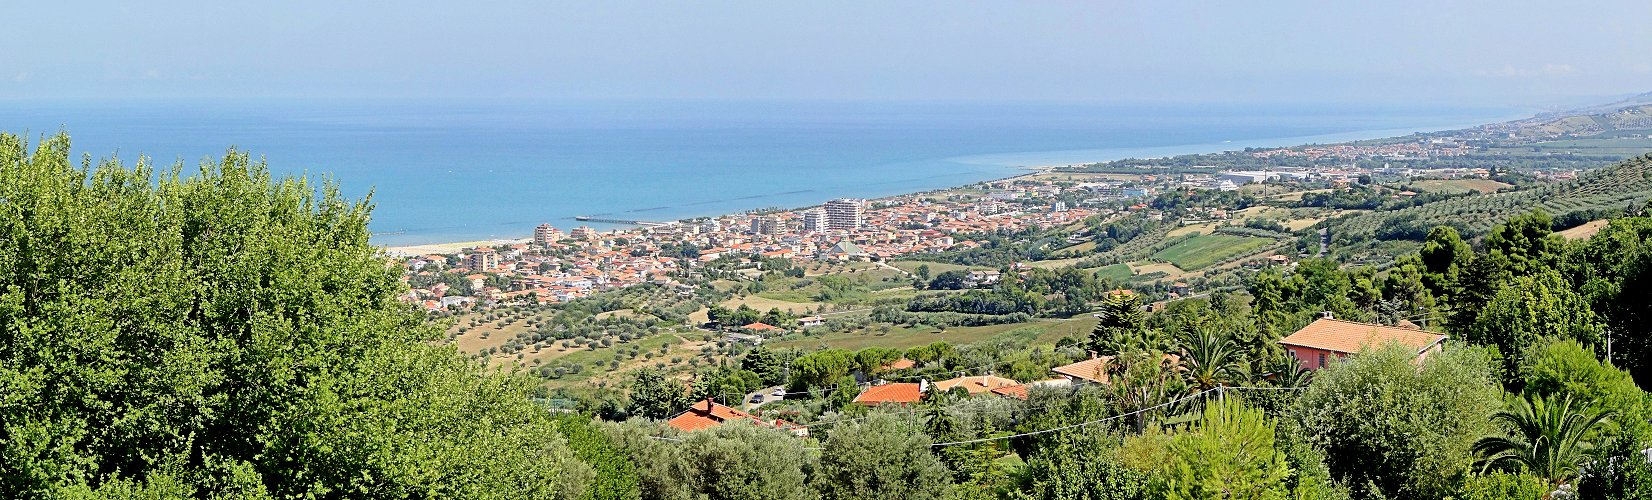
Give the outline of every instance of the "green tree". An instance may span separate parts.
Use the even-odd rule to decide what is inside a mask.
[[[1113,355],[1118,353],[1121,347],[1140,335],[1146,326],[1146,314],[1143,310],[1140,298],[1134,293],[1125,291],[1107,294],[1102,303],[1099,321],[1090,334],[1089,341],[1090,349],[1104,355]]]
[[[1629,217],[1614,220],[1593,237],[1578,245],[1573,246],[1567,257],[1568,275],[1607,323],[1612,344],[1611,362],[1628,369],[1643,386],[1652,382],[1652,337],[1643,333],[1652,330],[1652,295],[1645,292],[1652,288],[1652,217]]]
[[[1603,328],[1587,302],[1569,287],[1562,277],[1552,270],[1546,270],[1534,275],[1521,276],[1503,286],[1479,314],[1467,337],[1471,342],[1496,346],[1505,359],[1506,374],[1513,377],[1527,348],[1539,344],[1541,339],[1572,339],[1591,346],[1600,343]]]
[[[1595,453],[1597,460],[1589,465],[1575,483],[1579,498],[1624,500],[1652,498],[1652,463],[1648,463],[1643,452],[1644,443],[1628,436],[1621,436],[1608,442]]]
[[[840,378],[849,375],[854,366],[854,355],[849,351],[841,349],[827,349],[800,356],[791,362],[791,375],[790,388],[795,391],[802,391],[814,387],[825,387]]]
[[[1154,487],[1170,499],[1253,498],[1284,498],[1291,470],[1283,452],[1274,447],[1275,428],[1259,410],[1246,407],[1235,398],[1207,406],[1202,419],[1189,431],[1176,434],[1168,443],[1169,462],[1163,464],[1160,474],[1155,477]]]
[[[644,369],[636,372],[629,395],[631,401],[630,413],[635,416],[657,419],[668,418],[686,409],[690,401],[687,389],[681,382],[671,378],[660,370]]]
[[[1473,476],[1467,478],[1461,492],[1457,497],[1466,500],[1537,500],[1546,499],[1552,490],[1544,479],[1526,474],[1514,474],[1502,472],[1494,472],[1489,474]]]
[[[1515,217],[1491,230],[1485,237],[1483,241],[1487,255],[1499,255],[1506,258],[1505,262],[1509,272],[1516,276],[1532,274],[1541,269],[1553,268],[1562,256],[1565,245],[1564,238],[1552,232],[1553,219],[1541,209]]]
[[[1149,474],[1128,467],[1120,462],[1117,449],[1120,443],[1112,430],[1091,426],[1056,433],[1031,452],[1019,477],[1019,493],[1028,498],[1047,500],[1128,500],[1149,498]]]
[[[1567,396],[1576,401],[1589,401],[1601,408],[1613,411],[1617,416],[1603,424],[1602,433],[1613,436],[1623,435],[1635,440],[1646,440],[1652,432],[1647,422],[1652,415],[1652,403],[1645,392],[1638,387],[1629,373],[1599,360],[1591,349],[1572,339],[1546,342],[1531,348],[1520,370],[1524,383],[1523,393],[1552,399]]]
[[[1499,408],[1501,391],[1494,376],[1491,357],[1479,349],[1451,349],[1429,356],[1417,367],[1415,350],[1392,344],[1353,356],[1319,371],[1296,405],[1295,417],[1308,442],[1324,452],[1333,477],[1366,496],[1380,495],[1390,498],[1441,498],[1452,493],[1474,462],[1474,442],[1492,431],[1488,417]]]
[[[785,432],[738,421],[691,433],[660,436],[663,429],[657,423],[631,421],[605,426],[615,444],[625,452],[636,470],[642,498],[646,500],[681,500],[767,498],[790,499],[819,498],[808,486],[808,471],[816,467],[815,461],[799,439]]]
[[[1192,341],[1186,345],[1183,351],[1183,363],[1189,384],[1195,389],[1205,390],[1242,381],[1248,377],[1243,359],[1234,342],[1225,334],[1213,327],[1199,327],[1194,332]]]
[[[1455,295],[1458,288],[1459,275],[1468,265],[1473,256],[1473,250],[1453,227],[1439,226],[1430,230],[1418,255],[1424,271],[1422,282],[1436,297],[1450,297]]]
[[[17,136],[0,134],[0,498],[139,495],[217,497],[489,497],[503,494],[552,498],[578,497],[592,471],[575,459],[547,413],[530,399],[535,384],[523,378],[486,374],[482,366],[451,349],[430,344],[442,334],[396,298],[407,289],[368,238],[369,204],[344,199],[335,185],[272,177],[262,163],[235,149],[188,172],[181,163],[159,174],[142,158],[132,169],[113,159],[76,166],[66,134],[48,138],[32,150]]]
[[[817,478],[818,489],[822,498],[833,499],[883,498],[930,499],[941,497],[950,486],[946,468],[930,450],[931,442],[927,435],[909,423],[892,415],[875,413],[864,420],[843,425],[832,431],[823,444]]]
[[[1498,468],[1527,473],[1543,478],[1556,487],[1577,477],[1580,465],[1589,458],[1588,454],[1594,447],[1593,438],[1597,427],[1612,415],[1612,411],[1597,411],[1584,404],[1575,403],[1570,396],[1551,398],[1536,395],[1512,399],[1507,409],[1498,412],[1491,417],[1504,426],[1506,434],[1487,436],[1476,443],[1475,450],[1485,456],[1485,468]]]
[[[1400,258],[1382,282],[1383,307],[1379,308],[1383,319],[1391,323],[1406,320],[1416,323],[1421,323],[1433,318],[1436,307],[1434,293],[1427,285],[1428,275],[1415,255]]]
[[[640,498],[638,478],[631,461],[615,444],[587,415],[568,413],[555,418],[557,432],[566,438],[576,457],[591,467],[595,474],[590,488],[581,496],[581,500],[619,500]]]

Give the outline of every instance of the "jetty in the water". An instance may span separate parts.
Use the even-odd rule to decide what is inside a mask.
[[[612,219],[587,216],[577,216],[573,219],[583,222],[591,222],[626,225],[649,226],[662,226],[669,225],[669,223],[637,220]]]

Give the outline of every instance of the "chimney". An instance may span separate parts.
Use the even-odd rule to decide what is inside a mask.
[[[1320,314],[1322,319],[1335,319],[1333,313],[1329,311],[1322,311]]]
[[[920,379],[920,389],[919,387],[920,394],[927,392],[929,387],[929,381],[926,379]]]

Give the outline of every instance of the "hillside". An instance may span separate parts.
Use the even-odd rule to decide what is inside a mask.
[[[1530,118],[1481,127],[1489,130],[1494,129],[1529,137],[1568,135],[1580,135],[1584,136],[1616,131],[1652,129],[1652,93],[1644,93],[1614,103],[1587,107],[1556,113],[1543,113]]]
[[[1643,155],[1581,175],[1576,180],[1539,186],[1522,190],[1449,199],[1394,211],[1364,213],[1328,221],[1334,241],[1345,244],[1373,240],[1421,240],[1433,226],[1453,226],[1467,237],[1475,236],[1512,217],[1540,208],[1555,216],[1557,220],[1580,217],[1584,220],[1593,219],[1592,211],[1644,205],[1652,196],[1652,155]]]

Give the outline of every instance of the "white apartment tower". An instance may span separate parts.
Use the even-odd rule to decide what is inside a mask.
[[[839,230],[853,230],[858,228],[862,225],[863,213],[863,200],[851,199],[838,199],[827,202],[823,207],[826,214],[826,225],[828,229]]]
[[[802,212],[803,228],[804,232],[819,232],[827,229],[827,219],[825,210],[821,209],[812,209]]]

